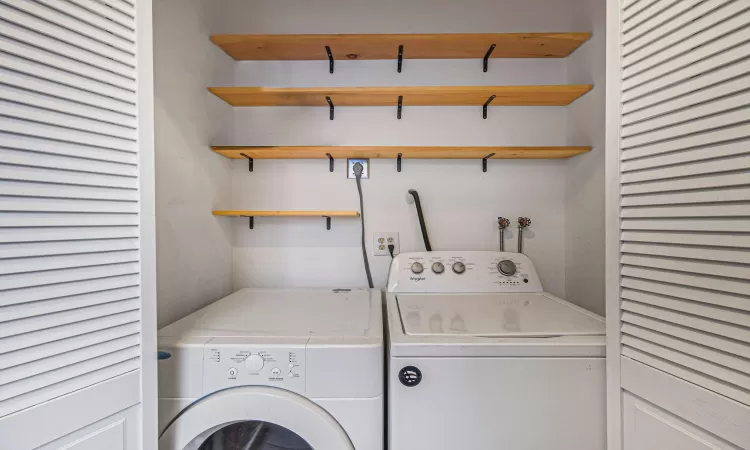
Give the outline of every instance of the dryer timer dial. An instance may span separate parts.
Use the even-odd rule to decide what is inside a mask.
[[[252,354],[247,357],[244,362],[246,368],[252,373],[258,373],[263,369],[265,360],[258,354]]]

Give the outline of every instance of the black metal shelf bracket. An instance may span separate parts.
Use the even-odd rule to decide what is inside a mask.
[[[483,172],[487,172],[487,163],[488,159],[495,155],[495,153],[491,153],[482,159],[482,168]]]
[[[253,172],[254,166],[254,162],[253,158],[250,157],[243,153],[240,153],[242,156],[248,159],[248,166],[249,172]]]
[[[484,103],[483,108],[483,119],[487,119],[487,113],[489,104],[496,98],[496,95],[493,95],[488,98],[488,100]]]
[[[334,160],[331,154],[330,153],[326,153],[326,155],[329,159],[329,170],[330,172],[334,172]]]
[[[402,73],[403,54],[403,50],[404,46],[403,45],[399,45],[398,54],[398,62],[397,69],[398,73]]]
[[[334,105],[332,101],[330,96],[326,96],[326,100],[329,106],[329,110],[330,112],[329,116],[330,120],[334,120]]]
[[[331,230],[331,217],[329,216],[323,216],[326,220],[326,228],[327,230]]]
[[[496,44],[492,44],[489,48],[485,55],[483,59],[483,72],[488,72],[488,60],[490,56],[496,47]]]
[[[401,172],[402,168],[402,153],[398,153],[397,158],[397,172]]]
[[[249,220],[249,229],[254,229],[254,217],[252,216],[246,216]]]
[[[398,99],[397,118],[398,119],[400,120],[402,115],[403,97],[404,96],[399,96]]]
[[[329,71],[332,75],[334,72],[334,59],[331,50],[330,46],[325,46],[325,50],[326,50],[329,61]]]

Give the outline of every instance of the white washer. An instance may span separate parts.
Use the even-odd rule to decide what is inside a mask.
[[[295,290],[243,289],[159,331],[159,450],[257,450],[265,448],[347,450],[382,450],[384,441],[383,378],[384,373],[382,300],[381,291],[339,289]]]
[[[497,252],[440,251],[425,253],[401,253],[391,266],[386,297],[389,343],[388,406],[390,450],[450,450],[461,449],[484,450],[510,449],[517,450],[601,450],[605,448],[606,403],[605,398],[605,323],[601,317],[544,292],[532,262],[524,254]]]

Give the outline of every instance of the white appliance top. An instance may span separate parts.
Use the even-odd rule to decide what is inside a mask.
[[[555,298],[541,293],[535,294],[479,294],[457,295],[422,294],[396,295],[404,333],[411,335],[473,336],[490,337],[542,337],[596,335],[604,335],[606,325],[597,316],[586,314]]]
[[[601,317],[545,292],[533,265],[527,256],[518,253],[485,251],[438,251],[400,254],[393,260],[389,275],[386,299],[391,357],[596,357],[605,356],[605,322]]]
[[[382,336],[380,316],[381,302],[379,292],[362,289],[242,289],[160,330],[159,337],[375,337]]]
[[[543,291],[541,282],[532,263],[526,255],[518,253],[485,251],[437,251],[429,252],[402,253],[396,256],[391,265],[387,288],[387,292],[440,293],[538,293]]]

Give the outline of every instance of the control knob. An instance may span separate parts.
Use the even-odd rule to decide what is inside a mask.
[[[411,266],[411,271],[415,274],[420,274],[422,273],[424,269],[423,265],[419,262],[414,262]]]
[[[500,273],[506,276],[511,276],[515,274],[517,270],[517,268],[514,262],[510,260],[504,260],[497,263],[497,268]]]
[[[459,261],[460,262],[455,262],[452,266],[452,270],[457,274],[462,274],[466,271],[466,267],[464,263]]]
[[[432,271],[437,274],[440,274],[444,272],[445,268],[442,262],[436,262],[432,264]]]
[[[251,373],[256,373],[261,371],[264,365],[264,360],[259,354],[254,354],[247,357],[244,362],[245,366]]]

